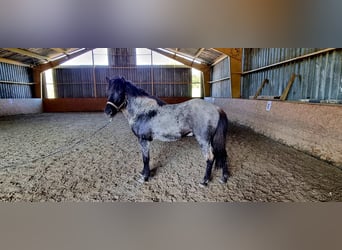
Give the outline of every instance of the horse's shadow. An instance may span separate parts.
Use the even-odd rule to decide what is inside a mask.
[[[158,144],[154,146],[153,151],[153,155],[155,156],[150,171],[151,177],[157,176],[160,171],[164,167],[169,163],[170,159],[178,157],[180,153],[179,151],[178,144],[181,143],[186,143],[187,145],[187,150],[200,150],[200,149],[195,142],[195,138],[193,137],[185,137],[180,140],[172,142],[157,142]],[[184,153],[186,152],[181,151]]]
[[[180,140],[172,142],[157,142],[160,144],[157,146],[155,146],[153,154],[155,155],[155,157],[150,170],[151,177],[154,177],[158,175],[162,168],[164,168],[167,164],[168,166],[169,159],[175,157],[179,157],[179,154],[182,153],[187,154],[191,154],[191,152],[184,152],[184,150],[179,151],[178,147],[177,149],[177,144],[181,143],[185,143],[186,145],[185,150],[189,150],[200,151],[200,147],[196,144],[196,139],[192,136],[188,136],[190,137],[185,137]],[[228,156],[227,161],[230,167],[228,171],[230,176],[235,172],[235,168],[231,163],[230,159]],[[218,169],[214,168],[214,171],[218,171]]]
[[[150,169],[150,177],[155,177],[159,171],[159,170],[162,166],[161,162],[156,162],[158,163],[155,163],[153,168]]]

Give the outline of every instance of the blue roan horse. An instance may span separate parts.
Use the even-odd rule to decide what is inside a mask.
[[[174,141],[189,135],[194,135],[200,146],[203,154],[206,160],[206,170],[203,181],[199,184],[206,186],[211,178],[212,167],[215,160],[216,162],[215,167],[222,168],[222,176],[220,180],[221,183],[226,183],[229,176],[227,159],[226,144],[227,127],[228,123],[227,117],[223,110],[212,104],[199,99],[194,99],[178,104],[169,105],[155,97],[151,96],[143,90],[135,86],[130,82],[121,77],[110,79],[107,77],[108,85],[108,100],[105,109],[105,113],[112,117],[121,110],[124,114],[133,132],[138,138],[141,148],[143,160],[143,168],[139,182],[147,182],[150,176],[149,155],[149,150],[150,142],[154,139],[165,141]]]

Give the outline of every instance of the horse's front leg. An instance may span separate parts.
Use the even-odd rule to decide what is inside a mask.
[[[149,161],[150,159],[149,154],[150,142],[147,140],[140,138],[139,137],[139,141],[141,148],[142,155],[143,161],[143,169],[141,173],[141,177],[138,181],[142,183],[148,181],[150,176],[150,170]]]

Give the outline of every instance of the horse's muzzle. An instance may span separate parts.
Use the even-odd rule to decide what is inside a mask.
[[[118,111],[114,110],[112,106],[107,104],[104,111],[106,115],[108,115],[110,117],[114,117],[117,112]]]

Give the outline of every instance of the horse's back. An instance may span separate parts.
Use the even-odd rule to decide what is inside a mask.
[[[201,99],[191,99],[191,100],[181,103],[178,108],[180,113],[186,116],[186,121],[191,128],[192,132],[196,135],[200,136],[204,136],[216,129],[220,117],[219,112],[220,108],[212,104]]]
[[[220,108],[216,106],[211,103],[207,102],[202,99],[192,99],[183,103],[185,108],[186,109],[190,112],[194,120],[199,122],[210,121],[213,123],[217,123],[219,118],[219,112],[218,112]]]

